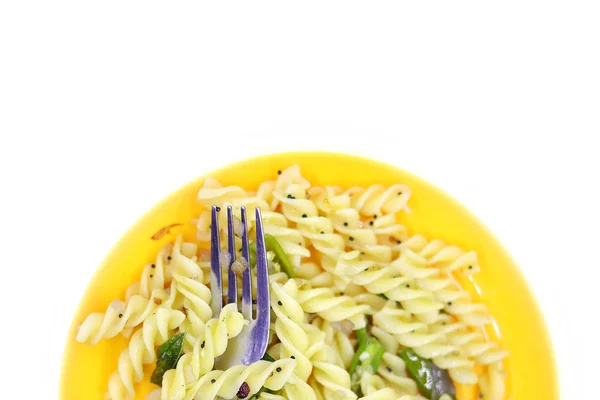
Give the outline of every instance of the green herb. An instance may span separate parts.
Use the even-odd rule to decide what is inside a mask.
[[[443,369],[437,368],[431,360],[420,357],[411,348],[405,348],[399,351],[399,355],[405,362],[408,372],[416,382],[422,394],[427,398],[431,400],[438,400],[444,394],[450,395],[455,400],[455,389],[451,379],[447,371]]]
[[[185,333],[181,333],[172,337],[158,347],[157,354],[157,362],[156,367],[151,377],[150,381],[157,385],[162,386],[162,379],[165,372],[176,367],[178,361],[182,354]]]
[[[349,373],[352,379],[352,389],[358,396],[360,388],[360,384],[359,383],[363,372],[367,371],[373,374],[377,373],[377,371],[381,362],[385,349],[377,339],[369,335],[365,328],[354,331],[358,340],[358,349],[353,358],[350,366]],[[367,356],[364,355],[366,352]]]
[[[281,270],[287,274],[291,278],[295,278],[294,268],[288,257],[279,243],[276,238],[269,234],[265,234],[264,236],[266,251],[273,252],[275,256],[273,261],[277,263],[281,266]],[[256,242],[252,242],[249,247],[250,265],[255,267],[256,263]]]
[[[365,342],[368,337],[367,333],[366,328],[362,328],[354,331],[355,335],[359,342],[359,344]]]

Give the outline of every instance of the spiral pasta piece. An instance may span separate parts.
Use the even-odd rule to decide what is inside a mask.
[[[171,253],[167,256],[168,264],[166,270],[166,279],[170,280],[173,279],[173,273],[177,273],[189,277],[193,279],[202,281],[203,279],[204,272],[201,267],[197,256],[198,250],[198,246],[195,244],[187,242],[183,242],[183,238],[180,234],[174,242]]]
[[[303,192],[294,192],[295,195],[290,194],[287,196],[277,193],[274,194],[281,204],[283,216],[288,220],[296,224],[296,228],[299,233],[310,242],[311,245],[319,252],[329,257],[334,258],[344,251],[344,241],[342,237],[334,233],[332,224],[330,219],[325,217],[320,216],[316,207],[312,201],[306,199],[306,194]]]
[[[347,320],[354,324],[355,329],[359,329],[364,327],[366,323],[364,314],[369,310],[369,306],[365,305],[358,305],[350,296],[336,296],[331,288],[317,288],[313,289],[304,284],[299,287],[297,298],[298,302],[306,313],[316,313],[324,319],[328,321],[335,322]]]
[[[474,370],[475,362],[471,356],[459,345],[459,341],[463,340],[469,336],[457,333],[464,328],[464,324],[457,322],[454,318],[447,314],[440,314],[438,320],[427,328],[429,332],[440,334],[442,336],[434,342],[419,349],[419,355],[430,358],[439,367],[448,371],[452,379],[457,382],[469,385],[476,383],[478,379],[476,372]],[[458,340],[452,340],[453,337]]]
[[[288,221],[284,216],[279,213],[268,211],[264,211],[262,215],[263,219],[263,226],[266,233],[275,237],[278,241],[294,266],[300,265],[302,257],[309,257],[311,253],[307,248],[307,244],[302,234],[296,229],[289,227]]]
[[[277,394],[276,394],[264,392],[257,394],[256,400],[288,400],[288,398]]]
[[[437,274],[437,270],[433,268],[425,268],[424,259],[407,250],[390,265],[379,266],[375,263],[357,261],[358,253],[349,254],[341,259],[339,268],[343,273],[350,274],[352,283],[363,286],[368,291],[374,294],[384,294],[387,298],[400,302],[402,308],[423,321],[431,321],[435,319],[439,310],[443,308],[443,304],[436,299],[431,292],[418,288],[415,281]]]
[[[193,345],[196,338],[203,334],[206,322],[212,318],[212,309],[210,308],[211,294],[210,289],[201,282],[197,280],[174,273],[173,278],[177,285],[176,287],[178,292],[183,298],[183,308],[186,313],[186,320],[182,327],[182,331],[186,331],[186,345]]]
[[[360,400],[397,400],[398,398],[397,394],[390,388],[382,388],[384,389],[375,390],[371,389],[367,395],[360,397]]]
[[[335,231],[342,234],[351,248],[359,249],[366,255],[380,262],[390,262],[392,252],[399,251],[399,244],[407,238],[406,228],[396,222],[396,216],[392,214],[376,214],[368,216],[361,215],[357,210],[351,207],[351,200],[352,190],[346,191],[338,187],[329,187],[322,188],[317,187],[309,189],[308,193],[320,212],[332,220]]]
[[[341,326],[343,323],[331,323],[317,316],[310,325],[312,325],[325,334],[325,344],[328,345],[331,350],[329,360],[335,364],[347,370],[348,370],[355,353],[355,341],[350,338],[349,334],[353,327],[351,324],[350,327]]]
[[[385,388],[386,389],[381,389],[375,392],[368,396],[361,397],[360,400],[421,400],[425,400],[425,398],[419,395],[413,396],[409,395],[405,395],[397,396],[393,390]],[[442,396],[439,400],[452,400],[451,396]]]
[[[213,205],[222,206],[227,201],[244,198],[248,197],[245,190],[236,186],[224,186],[215,179],[209,177],[206,178],[202,187],[199,191],[197,197],[197,202],[208,208]]]
[[[329,287],[334,286],[334,282],[333,275],[329,272],[326,271],[316,263],[309,262],[307,263],[303,263],[295,269],[296,277],[303,280],[308,283],[312,287]]]
[[[439,273],[438,269],[426,267],[425,260],[421,257],[408,250],[403,252],[400,257],[391,264],[392,268],[399,272],[404,283],[397,286],[393,289],[385,292],[386,297],[401,303],[403,309],[417,316],[417,319],[424,321],[433,321],[437,316],[439,310],[443,308],[443,304],[435,298],[431,292],[419,288],[415,281],[434,276]]]
[[[368,216],[387,214],[395,214],[403,210],[409,211],[407,203],[412,193],[411,189],[405,185],[398,184],[387,187],[377,184],[367,188],[355,187],[348,190],[348,193],[351,198],[351,207],[363,215]]]
[[[325,389],[322,385],[315,380],[314,376],[311,376],[308,382],[307,382],[314,394],[316,399],[319,400],[325,400],[326,398],[325,392],[324,394]]]
[[[394,354],[398,351],[399,347],[399,343],[393,335],[375,325],[371,326],[371,335],[378,339],[381,344],[384,348],[386,352]]]
[[[323,361],[313,361],[314,371],[313,375],[316,382],[317,382],[324,387],[324,394],[326,399],[341,398],[352,400],[357,398],[356,394],[351,389],[350,391],[351,382],[349,373],[343,368],[331,363]]]
[[[304,312],[298,303],[295,298],[299,292],[295,280],[290,280],[283,285],[276,282],[271,283],[272,292],[271,305],[272,309],[276,316],[275,327],[276,335],[281,344],[278,353],[273,355],[282,358],[294,357],[296,361],[296,366],[294,373],[302,380],[306,381],[312,372],[312,365],[306,354],[311,344],[309,337],[304,328]]]
[[[139,281],[129,286],[126,295],[126,301],[135,295],[139,295],[144,297],[149,298],[155,290],[163,288],[168,278],[167,273],[168,266],[170,263],[170,256],[173,245],[170,243],[160,249],[154,262],[145,265],[142,270],[141,276]]]
[[[143,365],[153,363],[156,359],[156,346],[168,340],[172,331],[178,327],[183,321],[185,316],[182,312],[161,306],[150,316],[145,320],[142,326],[132,336],[128,346],[121,354],[119,358],[117,370],[112,374],[109,380],[108,393],[111,399],[115,400],[132,398],[135,395],[134,384],[143,379]]]
[[[388,215],[374,216],[367,222],[365,220],[364,226],[373,231],[378,238],[382,238],[386,237],[395,239],[395,242],[387,242],[387,244],[392,247],[395,252],[400,249],[400,245],[404,240],[408,239],[408,234],[406,229],[407,228],[397,222],[395,214],[386,214]],[[399,239],[401,243],[398,243]]]
[[[114,300],[108,307],[105,313],[93,313],[88,316],[79,328],[76,338],[77,342],[84,342],[90,345],[98,343],[101,339],[114,337],[125,329],[135,327],[142,323],[156,308],[162,301],[168,298],[168,294],[162,289],[155,289],[149,299],[140,295],[133,295],[127,303],[120,300]]]
[[[179,360],[175,369],[167,371],[163,377],[163,396],[173,400],[184,399],[187,387],[214,368],[216,357],[220,356],[225,352],[229,340],[239,335],[246,322],[241,313],[237,311],[237,305],[232,303],[224,306],[218,317],[210,320],[206,323],[204,333],[195,339],[193,351],[185,354]]]
[[[424,400],[424,398],[416,394],[416,390],[414,395],[404,393],[396,387],[392,387],[389,382],[377,375],[373,375],[367,372],[362,376],[360,384],[362,395],[364,396],[359,399],[361,400]]]
[[[443,272],[453,272],[458,271],[466,275],[474,274],[480,270],[476,253],[473,251],[466,252],[456,246],[449,246],[440,240],[427,241],[422,235],[414,235],[402,243],[400,247],[403,250],[407,249],[425,258],[428,266],[438,269]]]
[[[312,187],[307,190],[307,197],[311,199],[322,215],[328,216],[335,211],[350,208],[350,198],[343,188],[336,186],[327,186],[325,187]]]
[[[283,398],[293,400],[300,400],[315,399],[315,394],[313,388],[304,380],[300,378],[294,373],[282,389],[282,390],[285,395]],[[282,343],[278,343],[268,349],[268,353],[276,358],[283,353]],[[311,358],[321,346],[315,342],[307,351],[306,356]],[[297,356],[290,356],[290,358],[298,361]],[[312,362],[310,365],[312,371]]]
[[[433,294],[437,301],[443,304],[445,312],[456,316],[462,322],[471,327],[481,327],[492,322],[492,319],[487,310],[487,308],[484,304],[473,302],[470,294],[462,289],[451,274],[443,274],[439,276],[427,277],[416,280],[416,285],[421,289]]]
[[[200,269],[189,257],[194,257],[197,250],[195,245],[183,242],[180,235],[174,244],[169,244],[160,249],[154,262],[146,265],[143,269],[140,281],[133,284],[128,288],[126,295],[126,301],[116,300],[110,303],[105,313],[92,313],[84,320],[79,329],[75,340],[92,345],[105,338],[111,338],[124,331],[131,330],[142,323],[160,304],[177,309],[175,293],[164,287],[171,273],[169,268],[176,264],[189,271],[191,263],[195,268],[194,272]]]
[[[261,199],[268,203],[269,207],[272,209],[276,209],[276,204],[274,204],[273,193],[276,188],[276,181],[263,181],[259,186],[256,192],[251,194],[256,196],[256,197]]]
[[[275,201],[276,197],[276,194],[282,194],[286,195],[290,194],[294,196],[304,193],[310,188],[310,183],[302,175],[298,165],[293,165],[282,171],[282,172],[276,180],[274,190],[272,194]],[[273,209],[277,207],[278,203],[274,201],[273,205]]]
[[[306,382],[293,375],[283,388],[282,391],[285,397],[281,397],[288,400],[316,400],[317,398],[315,392],[311,386]]]
[[[415,321],[411,314],[402,309],[397,309],[390,304],[374,315],[373,320],[377,328],[392,335],[402,346],[412,348],[419,356],[430,359],[439,367],[448,370],[454,380],[467,384],[471,384],[477,381],[477,376],[472,369],[475,364],[461,348],[448,342],[446,335],[458,328],[451,324],[441,322],[435,325],[429,325],[419,321]]]
[[[383,356],[382,361],[378,370],[378,374],[383,380],[386,386],[394,389],[398,394],[409,395],[417,395],[418,391],[416,384],[413,380],[408,377],[406,370],[406,366],[403,360],[394,353],[386,352]]]
[[[376,228],[374,224],[363,222],[358,212],[350,207],[332,212],[329,216],[332,222],[335,231],[342,236],[347,246],[354,250],[359,250],[366,255],[379,262],[388,263],[391,261],[393,254],[393,247],[389,245],[388,241],[389,237],[402,238],[405,228],[398,224],[394,224],[387,226],[383,229],[381,222],[389,220],[386,216],[373,220],[379,223]]]
[[[386,387],[386,384],[382,378],[367,371],[364,371],[360,379],[360,390],[363,396],[362,398],[389,399],[395,399],[399,396],[392,388]]]
[[[283,389],[287,399],[315,399],[314,391],[306,382],[313,370],[312,358],[324,348],[324,333],[319,329],[311,325],[304,323],[305,317],[304,312],[295,299],[298,292],[297,281],[289,280],[282,285],[279,280],[285,281],[286,277],[281,274],[275,274],[270,277],[272,290],[272,308],[276,317],[275,326],[275,333],[280,342],[268,349],[268,353],[277,358],[293,358],[297,363],[293,375]]]
[[[454,292],[459,292],[455,300],[446,302],[445,307],[447,312],[458,317],[458,319],[467,325],[473,327],[481,327],[492,322],[493,321],[487,310],[487,308],[484,304],[472,302],[470,295],[455,287],[453,287]]]
[[[335,399],[356,399],[356,395],[350,390],[351,383],[349,374],[342,363],[334,348],[325,343],[326,339],[327,333],[321,330],[318,324],[313,325],[305,325],[305,329],[313,332],[308,335],[319,341],[320,345],[314,343],[307,352],[307,356],[310,360],[313,366],[313,372],[309,380],[309,384],[315,393],[316,398]]]
[[[207,178],[198,193],[197,201],[206,208],[200,215],[197,221],[197,239],[201,241],[210,241],[210,233],[211,215],[210,208],[214,205],[224,208],[230,205],[233,207],[234,215],[240,217],[240,210],[242,206],[252,209],[259,207],[263,210],[269,210],[267,202],[262,198],[254,196],[237,186],[223,186],[217,181],[211,178]],[[219,225],[224,234],[227,228],[227,213],[219,213]],[[254,213],[248,213],[248,222],[250,226],[254,225],[255,218]]]
[[[223,398],[231,398],[235,397],[243,383],[247,384],[249,388],[249,396],[255,394],[263,387],[276,391],[281,389],[284,385],[293,375],[293,371],[295,367],[295,360],[289,359],[282,359],[274,362],[260,361],[254,363],[248,366],[242,365],[237,365],[224,371],[214,370],[203,376],[187,391],[185,399],[189,400],[193,399],[198,400],[212,400],[219,396]],[[163,397],[163,400],[167,400],[169,398]]]
[[[204,279],[204,272],[194,259],[187,257],[182,253],[178,251],[179,238],[175,244],[172,259],[172,265],[171,276],[176,285],[177,294],[181,301],[181,308],[186,312],[186,319],[185,323],[182,327],[186,332],[186,342],[193,345],[194,339],[204,332],[205,323],[212,317],[212,311],[210,304],[212,295],[210,289],[203,283]]]
[[[90,345],[94,345],[102,339],[111,338],[125,330],[133,328],[142,323],[155,309],[158,305],[169,298],[169,294],[163,289],[164,281],[164,266],[163,261],[167,249],[163,248],[159,253],[156,262],[145,266],[142,273],[141,281],[131,285],[128,289],[125,302],[117,299],[111,302],[104,313],[93,313],[89,314],[79,328],[76,338],[77,342],[84,342]],[[150,271],[155,271],[157,275],[155,279]]]
[[[507,350],[501,349],[499,344],[495,342],[487,340],[480,329],[476,330],[471,329],[465,324],[459,321],[456,321],[448,315],[442,315],[436,323],[430,326],[430,330],[440,333],[447,339],[448,343],[457,348],[467,357],[476,361],[478,364],[485,365],[495,364],[505,358],[509,353]]]
[[[399,308],[396,308],[393,301],[388,301],[384,307],[378,312],[373,315],[373,320],[374,326],[379,328],[388,333],[396,336],[416,332],[417,330],[425,328],[427,324],[415,320],[413,315],[409,312]],[[432,333],[428,339],[422,338],[418,341],[420,343],[433,341],[442,335]],[[413,347],[417,340],[408,340],[404,342],[399,343],[408,347]]]
[[[343,238],[339,235],[334,233],[333,226],[331,220],[327,217],[320,216],[319,212],[313,201],[309,200],[307,192],[308,185],[304,183],[297,184],[288,180],[284,180],[280,177],[277,182],[282,181],[280,190],[273,194],[281,205],[281,212],[286,219],[296,224],[296,228],[302,235],[307,240],[307,244],[311,245],[320,253],[327,257],[335,259],[344,249],[345,244]],[[322,266],[328,271],[327,265]],[[283,178],[287,170],[282,175]]]
[[[503,369],[502,363],[499,362],[489,365],[487,370],[480,380],[480,398],[484,400],[504,400],[506,391],[505,377],[505,373]]]

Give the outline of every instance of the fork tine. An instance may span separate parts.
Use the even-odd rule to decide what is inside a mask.
[[[220,263],[220,248],[219,231],[218,212],[220,211],[220,207],[212,206],[211,223],[211,244],[210,248],[211,254],[211,271],[210,275],[211,291],[211,308],[213,312],[213,315],[218,315],[222,308],[222,275]]]
[[[233,217],[232,206],[228,206],[227,209],[228,233],[228,251],[230,258],[228,269],[228,303],[233,303],[237,302],[237,278],[235,274],[232,269],[232,265],[236,258],[235,239],[235,233],[233,221]]]
[[[242,315],[248,320],[252,320],[252,289],[251,268],[246,268],[242,275]],[[248,235],[247,222],[246,209],[243,205],[241,208],[241,219],[243,228],[242,233],[242,255],[249,263],[249,250]]]
[[[267,250],[265,244],[265,236],[263,230],[262,218],[260,212],[260,208],[256,207],[256,293],[256,318],[259,329],[266,327],[267,332],[269,330],[270,312],[269,283],[269,272],[267,266]]]

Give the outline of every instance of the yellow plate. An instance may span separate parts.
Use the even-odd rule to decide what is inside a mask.
[[[449,196],[427,182],[397,168],[371,160],[341,154],[304,152],[269,155],[237,163],[208,174],[226,185],[238,185],[248,189],[255,189],[261,181],[276,179],[278,170],[294,164],[300,165],[303,174],[313,185],[366,186],[376,183],[385,184],[403,183],[412,188],[413,194],[409,202],[412,212],[400,217],[411,233],[418,232],[429,238],[439,238],[449,243],[477,251],[482,269],[474,280],[482,294],[481,298],[497,321],[501,343],[512,353],[504,364],[508,375],[508,398],[513,400],[558,399],[558,388],[554,357],[549,338],[541,313],[516,265],[494,236],[471,213]],[[159,248],[173,239],[176,233],[182,232],[186,238],[194,239],[194,227],[188,222],[198,216],[201,208],[194,200],[203,181],[201,177],[167,197],[144,216],[121,238],[100,266],[86,291],[75,316],[68,336],[63,361],[60,392],[60,399],[104,399],[110,374],[115,370],[119,355],[126,345],[126,340],[121,337],[103,341],[92,347],[75,342],[77,327],[91,311],[104,311],[113,298],[122,298],[128,285],[139,279],[142,266],[152,261]],[[164,226],[178,222],[187,224],[182,228],[177,228],[160,240],[152,240],[151,236]],[[138,385],[138,400],[153,387],[146,382]],[[460,390],[459,400],[469,400],[472,396],[468,390]],[[466,280],[465,285],[475,296],[479,297],[473,284]],[[148,365],[146,377],[153,369]]]

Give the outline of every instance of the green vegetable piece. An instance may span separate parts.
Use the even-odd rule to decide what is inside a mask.
[[[416,382],[422,394],[427,398],[431,400],[438,400],[444,394],[450,395],[452,399],[456,399],[455,394],[455,388],[451,379],[447,371],[443,369],[437,368],[431,360],[420,357],[411,348],[405,348],[400,350],[399,355],[405,362],[408,372]]]
[[[265,353],[262,359],[263,360],[271,362],[275,362],[276,360],[266,352]]]
[[[270,251],[275,254],[274,261],[280,265],[283,272],[284,272],[291,278],[295,278],[294,268],[290,261],[288,257],[281,246],[278,242],[276,238],[268,234],[264,235],[266,251]],[[252,242],[249,247],[250,265],[255,267],[256,263],[256,242]]]
[[[354,331],[358,340],[358,349],[353,358],[350,366],[349,373],[352,379],[352,388],[355,393],[359,394],[360,389],[359,384],[362,372],[367,371],[373,374],[377,373],[378,368],[381,362],[385,349],[377,339],[368,335],[365,328]],[[367,356],[364,355],[366,352]]]
[[[366,341],[368,339],[368,335],[366,329],[367,328],[362,328],[354,331],[355,335],[359,342],[359,344]]]
[[[157,354],[157,365],[151,377],[150,381],[157,385],[162,386],[162,379],[165,372],[176,367],[178,361],[182,354],[185,333],[181,333],[172,337],[158,347]]]

